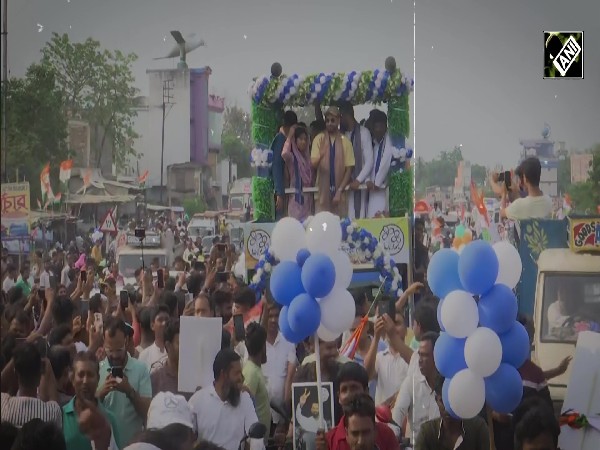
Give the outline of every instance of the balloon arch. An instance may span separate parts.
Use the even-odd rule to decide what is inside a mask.
[[[413,89],[414,81],[400,72],[393,57],[388,57],[385,62],[385,69],[368,70],[361,72],[353,71],[346,73],[320,73],[303,76],[298,74],[284,75],[280,63],[274,63],[271,68],[271,74],[255,78],[249,88],[252,107],[252,137],[255,147],[252,153],[252,162],[258,173],[252,180],[252,197],[255,220],[265,222],[275,221],[275,212],[273,190],[273,182],[268,172],[273,158],[269,148],[280,127],[284,107],[301,107],[317,103],[323,105],[332,105],[340,101],[349,101],[354,105],[387,103],[388,129],[393,146],[398,149],[404,149],[410,126],[409,111],[409,94]],[[389,180],[389,207],[391,217],[399,217],[412,211],[412,170],[404,170],[399,160],[392,162],[391,172]]]

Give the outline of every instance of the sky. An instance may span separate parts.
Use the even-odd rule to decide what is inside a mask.
[[[66,33],[76,42],[93,36],[106,48],[135,53],[140,57],[133,67],[141,96],[146,94],[148,84],[146,70],[176,66],[176,60],[152,61],[170,50],[173,44],[169,31],[177,29],[184,35],[195,33],[206,41],[207,47],[198,49],[188,55],[188,67],[211,66],[210,91],[225,97],[228,104],[249,110],[248,86],[253,77],[267,73],[275,60],[282,64],[285,73],[333,72],[382,68],[386,57],[392,55],[403,72],[415,78],[415,90],[411,105],[411,140],[415,142],[415,154],[428,160],[461,143],[464,156],[475,163],[511,167],[517,163],[520,150],[519,139],[539,137],[545,122],[551,125],[551,139],[565,142],[568,149],[586,149],[600,140],[600,0],[416,0],[416,31],[413,35],[413,0],[44,0],[9,0],[9,68],[12,76],[22,76],[29,65],[39,60],[40,51],[53,32]],[[543,80],[543,30],[554,31],[584,31],[584,80]],[[367,114],[369,107],[358,109],[359,117]],[[413,45],[416,56],[413,73]]]

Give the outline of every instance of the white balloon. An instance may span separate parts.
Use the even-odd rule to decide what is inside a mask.
[[[270,249],[272,249],[276,257],[281,261],[286,261],[288,260],[295,261],[299,250],[306,247],[306,242],[304,228],[298,220],[290,217],[286,217],[281,219],[276,225],[272,232]]]
[[[352,264],[349,257],[347,253],[342,250],[338,250],[335,254],[331,256],[332,261],[335,267],[336,277],[334,288],[347,289],[351,282],[353,273],[353,269]]]
[[[342,333],[350,328],[354,320],[356,308],[354,300],[350,292],[344,289],[335,289],[326,297],[320,299],[319,303],[321,311],[321,325],[333,333]]]
[[[502,347],[501,342],[497,334],[489,328],[485,327],[478,327],[466,340],[464,350],[465,359],[468,367],[476,374],[484,378],[490,376],[497,370],[500,365],[502,357]]]
[[[512,289],[517,285],[521,277],[522,269],[522,264],[520,256],[516,248],[507,241],[500,241],[493,245],[493,248],[496,253],[499,263],[499,269],[496,284],[500,283],[506,285]]]
[[[478,415],[482,409],[485,403],[485,388],[484,379],[476,374],[471,369],[463,369],[454,375],[450,382],[448,390],[448,401],[453,412],[462,419],[469,419]]]
[[[318,329],[317,332],[318,338],[326,342],[330,342],[334,341],[339,337],[341,333],[334,333],[330,331],[321,324]]]
[[[455,290],[446,295],[442,304],[441,311],[441,320],[446,330],[452,337],[459,338],[463,338],[467,337],[476,330],[479,322],[479,317],[477,305],[472,295],[465,291],[459,290]]]
[[[342,234],[340,222],[340,218],[329,212],[320,212],[313,217],[306,231],[306,241],[308,248],[311,252],[317,252],[324,253],[331,257],[340,249]]]

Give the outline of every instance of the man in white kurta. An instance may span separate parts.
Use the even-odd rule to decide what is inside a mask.
[[[386,210],[387,194],[387,180],[392,160],[393,148],[391,140],[387,131],[387,115],[381,111],[377,110],[371,114],[373,137],[373,167],[371,172],[370,181],[367,182],[368,194],[367,217],[372,218]]]
[[[345,132],[346,137],[351,141],[354,150],[355,164],[352,175],[352,180],[349,186],[350,191],[348,195],[348,216],[351,220],[365,218],[367,211],[367,191],[363,189],[359,189],[360,185],[366,183],[370,178],[373,167],[373,147],[371,134],[367,128],[361,125],[356,121],[352,104],[348,102],[339,105],[341,116],[341,124]]]

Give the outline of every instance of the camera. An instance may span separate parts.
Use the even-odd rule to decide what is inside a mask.
[[[134,233],[135,237],[141,240],[145,239],[146,235],[146,230],[143,228],[135,228]]]

